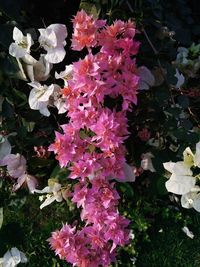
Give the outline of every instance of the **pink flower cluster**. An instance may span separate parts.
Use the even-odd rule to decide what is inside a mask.
[[[115,249],[117,245],[123,245],[127,243],[129,239],[129,232],[126,228],[130,222],[118,214],[117,207],[119,196],[114,188],[114,184],[109,184],[109,182],[104,179],[97,178],[97,179],[92,180],[90,188],[89,186],[81,184],[77,184],[74,191],[72,201],[76,203],[78,207],[82,207],[81,219],[86,221],[87,226],[80,230],[76,231],[75,227],[71,229],[70,225],[66,225],[59,231],[54,232],[49,240],[52,247],[60,257],[77,266],[109,266],[115,259]]]
[[[71,45],[74,50],[88,49],[88,55],[73,64],[73,78],[69,80],[66,97],[69,123],[61,126],[64,133],[56,133],[56,142],[49,147],[56,155],[61,167],[68,167],[71,171],[70,178],[79,180],[74,189],[72,201],[82,208],[81,219],[87,223],[81,231],[66,225],[59,231],[54,232],[50,240],[51,246],[59,256],[76,266],[88,267],[97,266],[108,266],[115,258],[115,250],[117,246],[121,246],[127,243],[129,238],[128,221],[119,214],[117,208],[119,196],[110,180],[115,178],[122,181],[125,179],[124,168],[126,151],[123,144],[129,133],[127,127],[126,111],[131,109],[131,105],[137,103],[137,89],[139,78],[136,73],[137,69],[135,62],[132,57],[138,53],[139,43],[133,40],[136,32],[135,26],[131,21],[125,22],[118,20],[110,26],[106,26],[106,21],[96,20],[89,16],[83,11],[79,11],[73,20],[74,32]],[[114,106],[111,110],[106,102],[106,98],[114,102]]]

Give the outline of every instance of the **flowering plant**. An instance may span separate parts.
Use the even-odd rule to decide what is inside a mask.
[[[29,266],[45,266],[46,262],[52,266],[131,266],[145,266],[146,244],[154,238],[153,226],[159,238],[165,239],[168,222],[172,221],[188,237],[195,240],[196,236],[195,229],[189,230],[196,215],[191,215],[187,209],[192,208],[199,213],[199,150],[198,81],[199,77],[198,68],[199,44],[185,43],[180,37],[180,31],[168,22],[168,27],[159,19],[149,1],[145,0],[139,6],[136,1],[95,1],[74,1],[73,5],[64,1],[58,1],[64,9],[56,17],[56,9],[51,8],[52,14],[45,11],[46,16],[43,22],[35,20],[33,15],[41,11],[36,5],[30,6],[30,12],[24,7],[24,15],[19,16],[12,21],[7,14],[6,5],[2,16],[4,30],[11,33],[7,43],[3,44],[0,37],[0,62],[4,66],[0,72],[0,85],[2,89],[0,96],[0,178],[0,239],[4,241],[0,245],[3,266],[15,266],[19,263],[25,263]],[[6,233],[7,229],[13,233],[22,233],[11,241]],[[159,7],[162,12],[168,14],[169,10],[160,2]],[[39,264],[37,259],[38,254],[44,255]],[[162,256],[156,264],[163,265]],[[151,11],[152,24],[147,20]],[[197,40],[195,33],[190,38]],[[27,232],[31,241],[27,242]],[[38,241],[42,244],[37,250]],[[181,195],[180,202],[176,195]],[[155,266],[152,255],[152,266]]]

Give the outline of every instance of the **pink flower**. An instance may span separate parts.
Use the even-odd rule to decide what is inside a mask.
[[[86,14],[82,9],[73,19],[74,32],[72,38],[72,48],[79,51],[86,47],[88,51],[88,55],[73,64],[73,77],[67,81],[68,85],[65,94],[69,120],[68,124],[62,125],[62,133],[56,132],[56,139],[49,149],[55,153],[61,167],[67,166],[71,172],[69,178],[78,180],[72,194],[72,200],[81,210],[81,220],[85,222],[85,226],[78,230],[67,225],[60,230],[53,233],[49,243],[59,256],[75,266],[89,267],[108,266],[115,260],[116,247],[126,245],[129,239],[128,220],[121,216],[118,211],[118,203],[120,198],[115,188],[115,184],[110,180],[115,179],[121,181],[133,181],[135,177],[132,168],[126,165],[124,142],[128,135],[126,112],[131,110],[133,104],[137,104],[137,91],[140,78],[137,73],[137,67],[135,61],[132,57],[138,53],[139,43],[133,39],[137,31],[133,22],[125,22],[118,20],[109,26],[105,26],[105,21],[97,20]],[[92,47],[98,47],[98,52],[93,56]],[[113,101],[113,107],[108,103],[107,98]]]
[[[81,50],[85,47],[90,48],[90,47],[94,47],[97,43],[97,35],[98,29],[104,26],[105,25],[105,21],[101,20],[97,20],[93,19],[93,17],[86,14],[84,10],[80,10],[76,15],[72,21],[73,22],[74,32],[72,38],[72,49],[75,50]]]

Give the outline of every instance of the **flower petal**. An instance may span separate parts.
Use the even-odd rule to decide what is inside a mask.
[[[14,27],[13,32],[13,37],[14,41],[19,42],[19,43],[23,40],[24,36],[22,32],[16,27]]]
[[[56,35],[57,39],[57,43],[58,45],[63,43],[67,36],[67,29],[65,25],[63,24],[50,24],[52,25],[48,26],[48,29],[50,29],[54,31]]]
[[[165,185],[168,191],[173,193],[176,194],[180,195],[188,193],[194,186],[196,182],[196,179],[194,177],[190,176],[182,175],[178,175],[172,174],[171,178],[165,183]]]
[[[199,141],[196,145],[196,152],[194,156],[194,165],[200,168],[200,143]]]
[[[26,49],[23,49],[25,48],[19,46],[15,43],[11,43],[11,45],[9,47],[9,54],[13,56],[13,57],[20,58],[24,57],[25,56],[27,52],[26,53]]]
[[[53,196],[46,198],[46,200],[40,205],[40,209],[42,209],[46,206],[50,205],[52,203],[56,200],[56,197],[54,196]]]
[[[60,62],[63,61],[63,60],[65,56],[66,52],[64,48],[65,47],[55,47],[57,48],[52,48],[48,50],[47,54],[45,55],[45,59],[49,62],[55,64]]]

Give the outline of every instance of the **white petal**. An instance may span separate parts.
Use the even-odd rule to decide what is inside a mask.
[[[37,60],[30,55],[28,54],[26,54],[22,59],[23,62],[27,64],[33,65],[37,63]]]
[[[174,162],[169,162],[163,163],[164,168],[168,171],[172,173],[174,173],[178,175],[180,174],[180,175],[184,174],[182,175],[192,175],[192,172],[189,167],[185,164],[184,163],[183,161],[178,161],[180,162],[172,163]]]
[[[18,265],[16,265],[14,260],[12,256],[10,251],[8,251],[4,254],[3,259],[3,267],[15,267]]]
[[[150,70],[146,67],[144,66],[142,66],[138,68],[138,73],[136,73],[140,76],[139,87],[140,90],[143,90],[150,89],[148,88],[154,86],[155,82],[155,79],[153,75]]]
[[[44,55],[41,55],[39,61],[35,64],[34,65],[34,79],[38,81],[45,81],[49,76],[52,66],[52,64],[51,64],[45,60]]]
[[[54,84],[51,84],[51,85],[47,87],[48,86],[44,86],[45,90],[45,93],[38,99],[41,101],[48,101],[50,96],[52,95],[55,87]]]
[[[36,178],[34,176],[28,175],[26,177],[26,181],[28,188],[30,192],[30,193],[34,193],[36,187],[38,183]]]
[[[194,155],[189,147],[188,147],[184,150],[183,154],[184,158],[184,164],[190,168],[194,163]]]
[[[52,48],[57,46],[57,38],[55,33],[52,29],[48,29],[49,28],[45,29],[39,29],[40,34],[39,41],[42,47],[47,51],[48,51],[48,49]]]
[[[57,47],[55,48],[49,49],[46,55],[45,54],[45,59],[49,62],[55,64],[60,62],[63,61],[63,60],[65,56],[66,52],[64,48],[65,47]]]
[[[27,84],[31,86],[32,86],[32,87],[37,89],[41,87],[42,86],[39,82],[35,81]]]
[[[191,191],[187,193],[182,195],[181,198],[181,206],[185,208],[189,209],[193,207],[193,200],[197,193],[193,192],[192,193]]]
[[[27,33],[27,38],[26,36],[27,40],[27,53],[30,53],[30,48],[33,44],[33,40],[32,39],[31,34]]]
[[[43,194],[44,193],[51,193],[52,191],[50,187],[48,186],[46,187],[41,190],[35,189],[34,192]]]
[[[194,156],[194,164],[195,166],[200,167],[200,143],[199,141],[196,145],[196,152]]]
[[[33,82],[34,80],[34,76],[33,65],[28,65],[28,63],[25,67],[28,78]]]
[[[57,199],[55,198],[57,197],[54,196],[46,198],[46,200],[40,205],[40,209],[44,208],[44,207],[49,205]]]
[[[55,32],[57,39],[57,43],[58,45],[63,43],[67,36],[67,29],[65,25],[63,24],[51,24],[51,25],[47,27],[47,29],[51,29]]]
[[[26,174],[25,174],[21,176],[17,179],[17,183],[15,185],[14,183],[13,190],[13,191],[17,191],[24,183],[26,180]]]
[[[16,27],[14,27],[13,32],[13,38],[15,41],[21,43],[19,42],[23,41],[24,36],[22,32]]]
[[[24,57],[26,54],[27,53],[25,48],[23,48],[19,46],[15,43],[11,43],[11,45],[9,47],[9,54],[13,56],[13,57],[20,58]]]
[[[18,65],[18,66],[20,70],[17,74],[17,78],[18,76],[20,80],[21,79],[25,81],[27,81],[27,78],[25,73],[21,62],[20,59],[16,58]]]
[[[71,64],[66,66],[64,71],[62,71],[59,73],[55,72],[55,78],[58,79],[62,79],[66,81],[72,78],[73,70],[73,65]]]
[[[135,180],[135,176],[134,171],[132,167],[126,163],[124,163],[123,168],[124,173],[125,175],[125,179],[122,181],[129,182],[134,182]]]
[[[149,152],[147,153],[146,153],[142,155],[141,166],[144,170],[148,170],[152,172],[155,172],[155,170],[153,166],[152,161],[151,159],[155,157]]]
[[[180,195],[188,193],[194,186],[196,182],[196,179],[190,176],[180,175],[179,176],[172,174],[171,178],[165,183],[166,189],[170,192]]]
[[[48,102],[41,102],[39,101],[37,95],[38,97],[38,91],[40,91],[36,89],[32,89],[29,95],[29,99],[28,101],[31,109],[38,110],[43,107],[48,105]]]
[[[45,108],[40,108],[39,110],[41,114],[47,117],[51,116],[50,115],[50,113],[47,107],[43,107]]]
[[[58,192],[61,188],[62,187],[61,184],[57,183],[54,183],[52,187],[50,188],[52,188],[52,192]]]
[[[24,253],[20,251],[21,263],[27,263],[28,260]]]
[[[175,76],[178,80],[175,86],[176,88],[180,88],[184,83],[185,82],[185,78],[182,73],[181,75],[179,71],[177,70],[179,69],[176,69],[176,73]]]
[[[184,226],[182,229],[182,230],[189,238],[193,239],[194,238],[194,234],[189,230],[187,226]]]
[[[16,264],[16,265],[20,263],[21,259],[20,255],[20,251],[15,247],[11,248],[11,254]]]
[[[173,172],[173,167],[174,169],[175,163],[173,162],[165,162],[167,163],[163,163],[164,168],[171,173]]]
[[[55,101],[54,100],[54,105],[58,110],[58,114],[62,114],[66,112],[67,111],[66,104],[66,99],[60,98],[58,99]]]

